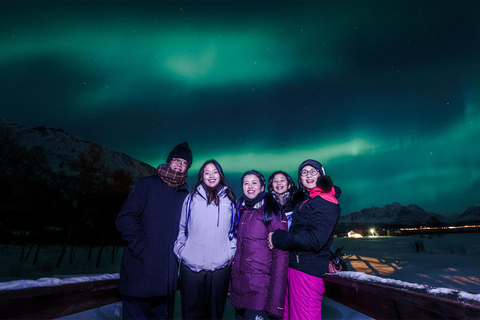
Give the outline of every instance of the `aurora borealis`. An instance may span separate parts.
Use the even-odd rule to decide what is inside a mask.
[[[189,173],[192,186],[202,162],[214,158],[220,162],[231,184],[238,186],[239,176],[248,169],[257,169],[267,177],[275,170],[286,170],[296,179],[297,166],[307,158],[318,159],[342,190],[341,205],[345,214],[373,206],[381,206],[397,201],[404,205],[416,204],[428,211],[443,214],[459,214],[472,205],[480,205],[480,5],[474,1],[363,1],[317,2],[264,1],[256,2],[104,1],[20,2],[0,2],[0,113],[1,121],[52,126],[93,141],[109,149],[122,152],[155,166],[163,162],[172,146],[187,140],[193,152],[194,163]]]

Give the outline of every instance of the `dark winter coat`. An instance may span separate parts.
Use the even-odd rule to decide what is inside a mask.
[[[125,249],[121,265],[119,291],[124,295],[135,297],[146,297],[161,296],[169,294],[176,289],[178,264],[173,252],[173,246],[178,234],[182,203],[188,194],[187,185],[185,184],[176,188],[170,187],[156,175],[138,180],[116,219],[117,230],[121,232],[122,238],[128,242]]]
[[[313,276],[321,277],[328,269],[330,254],[330,250],[334,235],[334,230],[340,215],[340,205],[326,200],[319,196],[312,198],[308,198],[303,202],[297,205],[292,215],[292,223],[288,232],[279,230],[274,233],[272,237],[273,246],[285,250],[290,250],[289,263],[289,267],[303,272]],[[331,191],[336,198],[338,198],[341,190],[335,186]]]
[[[264,310],[270,314],[280,318],[283,314],[283,308],[285,299],[286,281],[288,266],[288,252],[277,249],[269,250],[267,242],[267,235],[277,229],[287,230],[286,216],[282,213],[278,222],[274,215],[267,228],[262,220],[264,207],[249,209],[243,205],[240,210],[241,214],[238,226],[237,241],[237,248],[232,267],[231,284],[230,288],[231,292],[230,300],[232,305],[238,309]]]

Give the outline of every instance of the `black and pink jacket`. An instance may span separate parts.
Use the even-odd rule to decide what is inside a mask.
[[[328,268],[331,247],[334,235],[334,230],[339,219],[341,210],[337,200],[340,194],[340,189],[337,187],[333,187],[327,192],[321,192],[312,193],[310,197],[296,206],[292,216],[292,222],[289,231],[282,230],[278,230],[273,234],[272,239],[273,245],[277,248],[290,251],[289,260],[289,267],[314,276],[321,277],[327,272]]]

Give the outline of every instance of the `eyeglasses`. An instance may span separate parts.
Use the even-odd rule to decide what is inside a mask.
[[[310,171],[306,170],[302,170],[301,172],[301,176],[307,176],[309,173],[311,176],[315,176],[317,175],[319,171],[316,169],[311,169]]]
[[[188,162],[187,161],[176,158],[172,158],[174,159],[170,160],[177,164],[179,164],[184,167],[187,167],[188,166]]]

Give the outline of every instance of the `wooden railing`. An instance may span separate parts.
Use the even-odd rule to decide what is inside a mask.
[[[443,295],[435,295],[424,289],[415,289],[342,277],[342,273],[334,275],[329,274],[324,277],[326,289],[325,296],[375,319],[480,319],[480,305],[477,300],[465,298],[455,294]],[[52,319],[110,304],[122,300],[118,292],[118,279],[113,279],[45,287],[36,287],[21,289],[0,291],[0,319]]]
[[[442,294],[441,292],[434,294],[430,293],[436,288],[432,287],[428,289],[418,289],[392,284],[375,283],[371,281],[357,280],[346,277],[342,277],[342,273],[336,274],[328,274],[324,276],[324,281],[326,289],[325,296],[355,310],[375,319],[480,319],[480,304],[478,300],[468,298],[464,297],[453,291],[448,294]]]
[[[121,300],[121,296],[118,292],[119,279],[112,279],[110,280],[103,280],[60,285],[58,286],[40,287],[36,287],[21,289],[0,291],[0,319],[52,319],[96,308],[105,305],[113,303]]]

